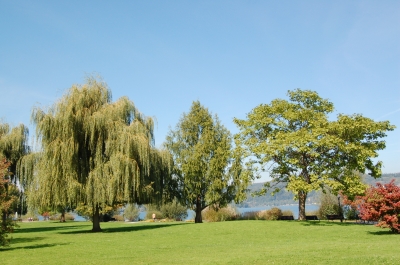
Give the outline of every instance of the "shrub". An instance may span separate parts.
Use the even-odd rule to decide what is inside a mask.
[[[160,209],[161,212],[164,217],[170,219],[177,219],[182,220],[186,218],[187,216],[187,208],[179,203],[175,198],[172,202],[162,205]]]
[[[372,221],[378,221],[377,226],[385,228],[389,228],[392,232],[396,233],[400,233],[400,186],[396,186],[393,179],[389,184],[385,184],[377,183],[375,187],[371,187],[367,189],[365,196],[361,197],[360,211],[360,215],[363,220]]]
[[[70,213],[66,213],[64,214],[65,220],[66,221],[73,221],[75,218],[76,217],[72,214]],[[49,220],[60,220],[61,216],[60,212],[49,216]]]
[[[325,192],[327,193],[321,193],[320,198],[320,206],[319,208],[316,212],[316,214],[320,220],[327,220],[326,215],[338,215],[342,213],[340,207],[339,209],[338,201],[337,197],[329,192]]]
[[[123,217],[127,220],[131,221],[136,221],[139,217],[140,211],[136,204],[127,204],[124,211]]]
[[[293,212],[290,210],[283,210],[282,212],[282,216],[294,216]]]
[[[278,220],[281,215],[282,217],[282,212],[279,208],[275,207],[272,208],[268,210],[260,211],[258,215],[259,219],[270,220]]]
[[[120,215],[114,215],[113,218],[117,221],[125,221],[125,220],[124,216]]]
[[[245,220],[257,220],[259,219],[258,217],[258,213],[260,212],[252,211],[250,212],[245,212],[241,214],[240,219]]]
[[[17,197],[13,196],[11,191],[13,188],[13,186],[5,176],[8,168],[11,164],[4,159],[0,160],[0,215],[6,214],[6,215],[10,213],[12,204],[16,201]],[[13,232],[16,225],[10,217],[3,221],[0,225],[0,247],[4,246],[8,246],[10,241],[9,234]]]
[[[210,222],[216,222],[225,221],[236,220],[239,216],[238,212],[236,208],[231,206],[227,206],[227,207],[216,210],[211,207],[209,207],[204,210],[203,209],[202,216],[203,220]]]
[[[156,219],[162,219],[164,218],[163,214],[156,205],[151,204],[147,204],[149,205],[146,205],[146,212],[147,210],[146,217],[144,217],[148,220],[152,220],[153,218],[152,219],[153,212],[156,216]]]
[[[22,216],[22,220],[31,221],[29,220],[33,221],[37,221],[39,220],[36,214],[35,214],[31,212],[27,212],[27,214]]]
[[[156,216],[156,219],[163,219],[164,217],[161,211],[157,210],[150,210],[152,211],[147,211],[146,215],[146,219],[150,220],[154,219],[152,217],[153,212]]]
[[[313,215],[319,216],[318,215],[318,210],[313,210],[315,211],[306,211],[306,216]]]

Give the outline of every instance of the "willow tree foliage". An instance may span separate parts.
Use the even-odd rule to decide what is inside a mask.
[[[28,138],[28,130],[25,125],[21,124],[19,126],[13,127],[6,123],[0,123],[0,159],[5,159],[7,163],[8,167],[7,171],[2,178],[7,181],[4,184],[3,195],[7,197],[10,193],[18,193],[16,186],[17,181],[23,187],[24,182],[23,181],[24,174],[18,171],[21,161],[24,157],[28,156],[30,152],[30,148],[27,144]],[[2,216],[2,222],[4,226],[7,221],[7,216],[12,213],[16,210],[16,204],[14,204],[13,207],[8,207],[6,211],[4,208],[1,212]]]
[[[232,150],[232,138],[230,133],[220,122],[217,116],[213,117],[209,111],[197,101],[192,104],[189,114],[184,113],[175,129],[170,131],[166,139],[165,147],[170,151],[174,158],[174,170],[175,176],[178,180],[179,186],[183,194],[183,203],[189,208],[193,209],[196,213],[195,220],[196,223],[202,223],[201,211],[208,206],[219,208],[224,206],[234,200],[239,201],[244,199],[245,195],[245,190],[249,184],[250,178],[248,172],[242,170],[241,162],[239,157],[235,157],[235,153]]]
[[[98,79],[88,78],[85,84],[72,86],[64,96],[47,110],[35,108],[32,114],[32,119],[36,125],[36,132],[42,148],[34,179],[31,184],[30,196],[37,205],[49,205],[53,207],[66,206],[73,207],[82,202],[93,209],[93,231],[100,231],[99,212],[102,207],[120,202],[133,202],[142,203],[162,198],[164,184],[167,180],[172,164],[171,158],[166,151],[154,149],[153,120],[140,113],[133,103],[125,96],[115,102],[111,101],[111,92],[105,83]]]
[[[296,194],[299,201],[299,220],[305,220],[305,204],[308,193],[313,190],[323,189],[328,186],[335,192],[341,190],[345,193],[350,194],[362,193],[365,188],[357,172],[365,173],[366,171],[375,178],[380,177],[382,162],[372,162],[378,155],[377,151],[385,148],[385,142],[380,139],[386,136],[386,132],[396,128],[387,121],[376,122],[359,114],[350,115],[338,114],[337,120],[331,121],[328,116],[334,111],[333,103],[321,98],[316,92],[299,89],[287,92],[290,100],[275,99],[269,104],[262,104],[253,109],[247,116],[246,120],[234,119],[234,121],[240,129],[240,133],[235,138],[242,143],[241,147],[247,160],[248,165],[259,172],[268,171],[273,183],[286,182],[286,188]]]

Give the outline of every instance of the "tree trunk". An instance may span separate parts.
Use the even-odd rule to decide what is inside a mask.
[[[302,221],[306,220],[305,207],[306,200],[307,196],[307,192],[303,191],[299,191],[298,193],[299,203],[299,216],[298,220],[302,220]]]
[[[7,213],[4,211],[2,211],[2,217],[1,230],[4,231],[5,231],[5,229],[7,225]]]
[[[196,207],[195,212],[196,214],[195,219],[195,223],[202,223],[202,210],[201,199],[199,195],[196,202]]]
[[[66,222],[65,219],[65,212],[64,209],[61,213],[60,220],[60,222]]]
[[[93,207],[93,221],[92,221],[93,223],[92,232],[101,232],[100,223],[100,221],[99,206],[97,205]]]

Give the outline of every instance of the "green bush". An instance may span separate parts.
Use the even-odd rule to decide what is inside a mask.
[[[209,207],[202,211],[202,216],[203,220],[210,222],[214,222],[227,221],[234,220],[238,219],[240,215],[239,214],[236,208],[231,206],[227,206],[227,207],[216,210],[210,207]]]
[[[326,215],[333,215],[340,214],[341,210],[339,209],[338,200],[336,196],[327,191],[326,193],[321,193],[320,198],[320,206],[318,210],[317,209],[316,214],[320,220],[327,220]]]
[[[350,220],[354,220],[358,219],[358,210],[350,207],[345,207],[344,210],[344,215],[346,219]]]
[[[161,206],[160,210],[164,218],[172,219],[177,220],[182,220],[186,218],[187,216],[187,208],[179,203],[175,198],[172,202],[165,204]]]
[[[129,221],[134,221],[138,220],[140,212],[140,211],[136,204],[127,204],[124,211],[123,218],[124,218]]]
[[[146,220],[150,220],[154,219],[152,218],[153,212],[156,216],[156,219],[163,219],[164,217],[163,213],[160,211],[158,206],[157,205],[149,204],[147,205],[146,206],[146,212],[147,210],[146,216]]]
[[[278,220],[281,215],[282,217],[282,212],[279,208],[275,207],[272,208],[264,211],[260,211],[258,215],[259,219],[270,220]]]
[[[152,218],[153,212],[156,216],[156,219],[163,219],[164,217],[161,211],[157,210],[150,210],[152,211],[147,211],[146,215],[146,219],[149,220],[154,218]]]

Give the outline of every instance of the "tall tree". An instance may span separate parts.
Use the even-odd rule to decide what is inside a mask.
[[[141,203],[149,201],[155,193],[162,194],[163,178],[169,174],[169,170],[172,166],[167,154],[154,148],[153,127],[153,120],[141,114],[128,98],[123,97],[115,102],[111,102],[111,92],[105,83],[98,79],[88,78],[86,84],[72,86],[64,96],[46,111],[39,108],[34,109],[32,118],[36,125],[37,136],[42,147],[35,177],[32,182],[30,193],[31,198],[39,205],[49,205],[53,207],[64,206],[74,207],[79,203],[84,203],[93,209],[93,231],[101,231],[99,213],[101,208],[119,202],[134,202]]]
[[[250,182],[249,172],[242,170],[240,158],[235,156],[232,150],[232,138],[230,133],[220,122],[217,116],[213,117],[209,111],[197,101],[192,104],[189,114],[184,113],[175,130],[171,130],[167,136],[165,146],[170,151],[174,158],[174,172],[183,194],[183,203],[189,208],[193,209],[196,213],[195,220],[196,223],[202,223],[202,218],[201,212],[208,206],[222,207],[234,200],[239,201],[245,198],[245,190]]]
[[[21,160],[30,153],[30,149],[28,145],[27,146],[28,134],[29,134],[28,129],[25,125],[21,124],[19,126],[13,127],[6,123],[0,123],[0,159],[5,159],[9,168],[2,178],[5,179],[3,192],[5,192],[5,197],[10,191],[9,189],[16,191],[15,185],[18,181],[22,187],[24,183],[22,180],[23,175],[18,171]],[[7,212],[4,208],[1,213],[2,215],[2,222],[5,226],[7,219],[8,214],[12,213],[15,209],[11,207],[7,207]]]
[[[359,114],[349,115],[339,114],[336,121],[330,121],[328,115],[334,111],[333,103],[321,98],[316,92],[298,89],[287,93],[291,101],[277,99],[268,104],[262,104],[253,109],[247,116],[247,120],[234,119],[241,132],[235,136],[242,144],[242,148],[249,165],[258,172],[269,171],[269,175],[275,183],[283,182],[287,184],[286,188],[296,194],[299,201],[299,220],[305,220],[305,204],[307,195],[310,191],[330,187],[336,192],[340,190],[352,194],[362,193],[365,189],[357,172],[363,173],[368,171],[370,175],[376,178],[381,175],[381,162],[373,163],[372,159],[378,156],[377,151],[385,148],[385,142],[380,139],[386,136],[386,132],[396,128],[387,121],[376,122]]]

